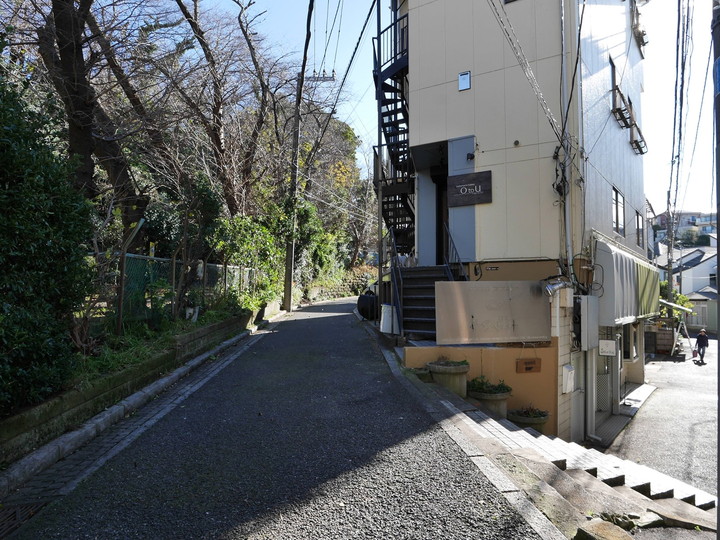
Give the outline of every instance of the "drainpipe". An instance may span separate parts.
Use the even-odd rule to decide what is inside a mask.
[[[563,151],[562,172],[565,183],[564,204],[565,238],[565,246],[568,276],[572,280],[573,272],[572,267],[573,259],[572,236],[572,231],[571,227],[572,223],[571,206],[572,201],[571,192],[571,184],[568,172],[570,168],[570,147],[567,127],[569,122],[567,117],[570,113],[569,106],[570,97],[568,93],[567,71],[568,67],[566,26],[565,13],[566,5],[565,0],[561,0],[560,5],[561,15],[561,59],[561,106],[564,110],[563,118],[562,145]]]

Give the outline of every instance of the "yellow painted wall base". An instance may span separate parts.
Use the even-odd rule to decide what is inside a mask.
[[[515,347],[459,346],[404,347],[403,366],[410,368],[424,367],[427,363],[442,357],[452,361],[467,361],[470,367],[467,377],[468,381],[483,374],[492,384],[502,380],[512,388],[512,394],[508,401],[508,410],[529,405],[550,411],[550,419],[545,427],[545,434],[557,435],[558,355],[557,339],[553,338],[549,346],[543,347]],[[541,368],[539,372],[516,373],[517,360],[539,357]]]

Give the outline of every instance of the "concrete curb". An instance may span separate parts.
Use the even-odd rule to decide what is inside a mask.
[[[10,492],[20,486],[34,476],[71,454],[110,427],[147,403],[159,394],[198,368],[209,358],[222,352],[253,334],[259,329],[284,316],[286,312],[282,311],[268,319],[223,342],[214,348],[198,356],[142,389],[122,400],[115,405],[98,414],[86,422],[78,429],[63,435],[44,445],[11,465],[7,470],[0,473],[0,499],[7,497]]]

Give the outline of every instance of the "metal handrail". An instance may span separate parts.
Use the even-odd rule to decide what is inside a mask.
[[[448,226],[446,222],[444,225],[448,240],[448,249],[450,257],[448,261],[448,256],[444,255],[445,264],[453,278],[455,278],[455,274],[452,270],[453,266],[457,266],[459,269],[459,277],[458,281],[468,281],[469,278],[462,263]]]
[[[398,262],[398,255],[393,228],[391,226],[386,235],[387,242],[390,249],[390,271],[392,291],[393,293],[392,304],[395,309],[398,322],[400,337],[404,336],[403,319],[402,313],[403,311],[401,291],[403,286],[402,280],[402,276]]]

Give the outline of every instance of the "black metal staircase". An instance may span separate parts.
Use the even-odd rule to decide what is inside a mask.
[[[402,279],[402,324],[405,335],[411,338],[434,341],[436,337],[435,283],[439,281],[452,281],[452,277],[449,272],[448,267],[444,266],[432,266],[408,268],[400,268]]]
[[[415,216],[414,201],[414,180],[415,172],[410,153],[409,140],[409,117],[406,96],[408,65],[408,20],[407,15],[398,19],[374,39],[375,58],[374,77],[377,86],[378,116],[384,140],[376,149],[376,159],[380,161],[380,177],[375,179],[375,192],[381,192],[383,218],[387,227],[394,230],[398,252],[403,253],[410,253],[414,247]]]

